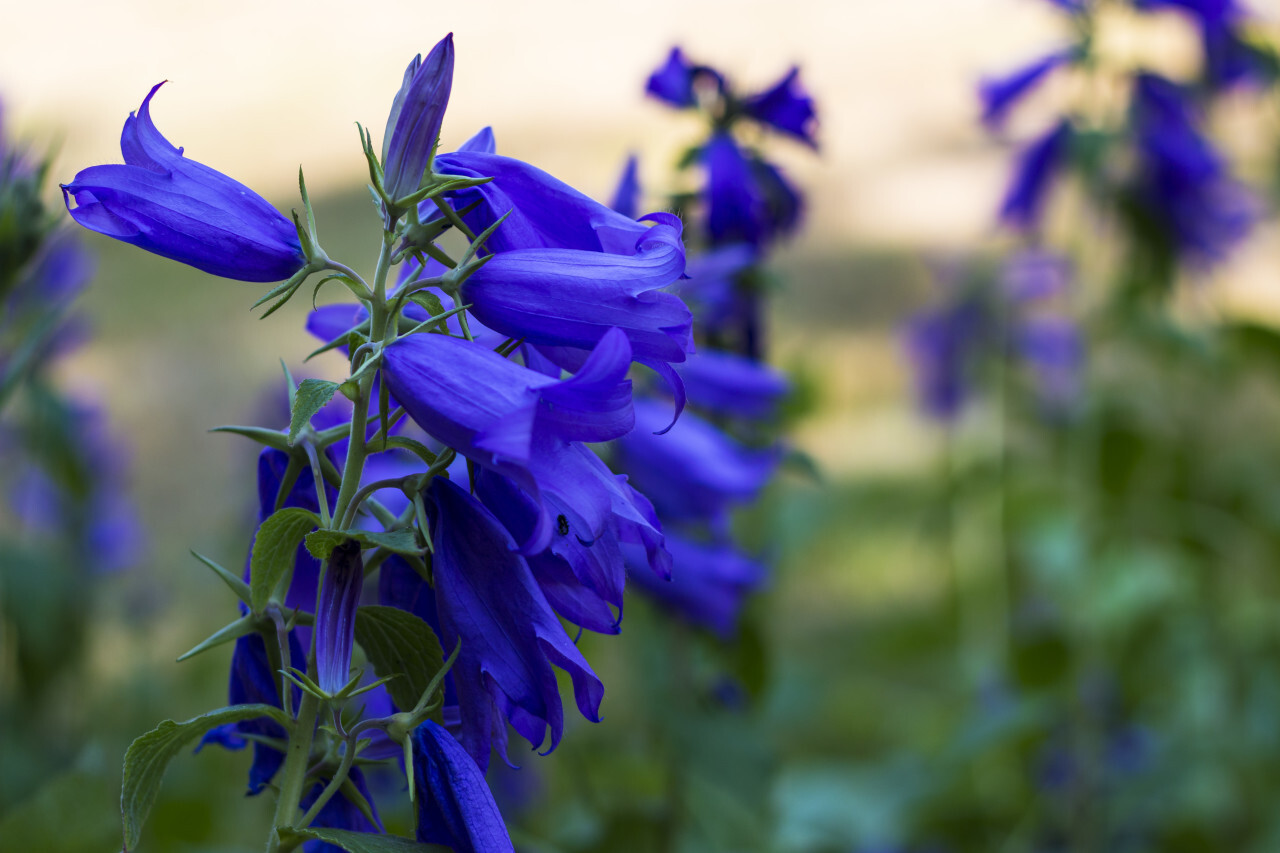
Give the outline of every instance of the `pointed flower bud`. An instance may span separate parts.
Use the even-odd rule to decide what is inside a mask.
[[[480,769],[448,731],[431,721],[426,721],[414,731],[412,741],[418,818],[417,837],[419,841],[445,845],[459,853],[500,853],[514,849],[501,815]]]
[[[363,587],[363,567],[360,546],[353,541],[334,550],[330,558],[321,594],[320,607],[316,619],[316,650],[319,687],[331,695],[338,693],[349,679],[356,613]]]
[[[250,188],[211,168],[188,158],[160,134],[149,115],[149,103],[162,83],[152,88],[137,113],[127,118],[120,141],[125,164],[93,166],[78,173],[71,183],[62,185],[65,202],[72,217],[86,228],[221,277],[244,281],[265,282],[287,280],[307,264],[293,223]]]
[[[383,151],[384,186],[388,197],[393,200],[406,197],[416,192],[429,169],[451,91],[454,63],[453,41],[451,32],[433,48],[424,61],[419,55],[407,66],[402,85],[395,98],[388,119],[384,136]]]

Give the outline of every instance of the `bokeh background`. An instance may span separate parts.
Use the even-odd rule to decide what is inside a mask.
[[[818,155],[782,141],[770,150],[808,197],[805,226],[771,263],[784,289],[772,305],[773,361],[796,374],[792,444],[815,463],[816,477],[793,470],[749,519],[757,548],[776,560],[771,588],[751,608],[768,671],[760,675],[764,711],[739,729],[716,724],[745,765],[725,765],[741,778],[758,781],[770,819],[758,828],[741,803],[704,805],[706,823],[747,825],[766,846],[705,833],[707,839],[682,849],[780,850],[1280,849],[1280,823],[1259,813],[1280,774],[1273,522],[1246,515],[1222,522],[1227,548],[1190,570],[1169,549],[1128,547],[1122,539],[1102,576],[1074,552],[1069,513],[1034,527],[1049,564],[1067,567],[1044,589],[1088,627],[1045,640],[1028,683],[1005,647],[1003,627],[1023,592],[990,567],[1003,547],[1009,516],[1000,508],[1016,498],[947,475],[987,456],[1001,413],[981,409],[958,428],[921,417],[912,390],[901,329],[933,294],[935,272],[960,257],[999,250],[995,223],[1011,151],[978,126],[974,84],[1063,38],[1060,16],[1043,0],[655,0],[640,7],[566,1],[451,5],[394,1],[358,12],[352,3],[154,2],[4,4],[0,89],[8,132],[38,145],[57,143],[53,178],[68,181],[80,167],[118,160],[122,120],[158,80],[169,80],[152,105],[157,126],[189,155],[248,183],[281,208],[296,206],[296,169],[301,165],[328,252],[367,272],[378,228],[363,185],[356,121],[379,131],[406,61],[454,31],[459,61],[442,141],[446,149],[492,124],[500,150],[606,199],[629,152],[655,199],[699,127],[642,95],[644,80],[674,43],[752,88],[769,84],[793,62],[818,103]],[[64,384],[104,404],[112,427],[130,446],[130,496],[148,533],[144,560],[132,570],[96,580],[82,673],[62,686],[59,721],[75,749],[10,795],[0,845],[58,828],[45,850],[109,850],[117,837],[118,766],[126,744],[161,718],[183,719],[224,703],[228,648],[179,665],[172,660],[232,617],[233,604],[188,548],[236,566],[252,532],[254,447],[206,430],[222,423],[258,422],[278,391],[282,358],[298,375],[332,375],[340,368],[330,355],[307,366],[304,299],[261,322],[249,308],[261,293],[92,236],[99,274],[78,305],[95,330],[59,371]],[[246,755],[208,750],[173,766],[149,831],[149,850],[256,850],[270,804],[242,797]],[[625,733],[639,730],[645,699],[627,679],[638,658],[659,656],[663,626],[640,606],[620,637],[585,640],[612,694],[603,724],[572,730],[557,754],[529,758],[530,776],[559,779],[577,774],[601,791],[620,778],[639,799],[652,794],[654,780],[590,776],[592,754],[626,754]],[[1280,245],[1274,222],[1264,222],[1230,261],[1196,277],[1213,316],[1267,322],[1280,317]],[[1098,785],[1074,795],[1043,781],[1053,736],[1100,756],[1118,723],[1067,725],[1090,718],[1088,691],[1112,694],[1125,728],[1148,759],[1127,789]],[[650,849],[592,817],[591,800],[561,790],[541,814],[525,815],[535,850]],[[1257,460],[1256,477],[1276,458],[1276,376],[1249,361],[1253,407],[1213,435],[1196,437],[1177,453],[1227,448]],[[1184,71],[1196,54],[1190,25],[1173,14],[1140,26],[1116,25],[1108,51],[1133,63]],[[1278,146],[1275,94],[1226,105],[1219,138],[1247,172],[1262,174]],[[1157,815],[1163,831],[1127,847],[1071,836],[1065,847],[1038,847],[1031,828],[1106,811],[1105,825]],[[1172,433],[1227,409],[1196,402],[1216,389],[1212,374],[1154,379],[1136,368],[1124,381],[1165,383]],[[1250,2],[1264,37],[1280,32],[1280,2]],[[1059,691],[1025,698],[1038,672],[1073,671]],[[1160,635],[1162,654],[1134,663],[1136,637]],[[1116,451],[1126,460],[1156,444],[1140,431]],[[1250,571],[1202,586],[1204,574],[1227,573],[1233,563]],[[768,731],[769,749],[757,764],[748,746]],[[1280,509],[1280,494],[1265,489],[1256,506]],[[69,815],[59,803],[71,792],[83,806]]]

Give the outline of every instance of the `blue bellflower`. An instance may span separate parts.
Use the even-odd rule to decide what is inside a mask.
[[[673,562],[670,578],[665,580],[656,576],[642,564],[638,567],[631,561],[629,577],[638,587],[693,624],[707,628],[726,639],[733,635],[745,598],[761,586],[767,574],[763,565],[739,552],[732,545],[721,542],[706,543],[689,540],[682,536],[668,533],[666,540]],[[636,553],[629,549],[628,556]]]
[[[328,561],[315,624],[316,660],[319,687],[327,693],[335,694],[348,682],[354,638],[355,618],[362,591],[364,573],[360,546],[353,541],[335,548]]]
[[[441,476],[432,480],[429,511],[434,549],[433,567],[442,645],[451,649],[461,640],[461,651],[452,672],[462,713],[461,743],[482,770],[487,766],[492,743],[506,759],[504,717],[529,743],[554,749],[563,733],[563,711],[552,663],[570,674],[578,707],[583,716],[597,722],[603,687],[546,602],[513,539],[497,518],[471,495]]]
[[[1139,159],[1135,196],[1146,217],[1161,230],[1171,246],[1180,254],[1205,264],[1220,260],[1249,232],[1258,215],[1257,204],[1246,188],[1230,176],[1220,155],[1200,132],[1188,91],[1160,76],[1148,73],[1137,76],[1132,108]]]
[[[1071,122],[1063,119],[1030,145],[1021,153],[1012,179],[1002,202],[999,217],[1009,227],[1025,230],[1033,229],[1039,226],[1043,209],[1049,190],[1067,158],[1073,137]]]
[[[294,224],[252,190],[224,174],[183,156],[183,149],[174,147],[156,129],[149,112],[149,103],[161,84],[157,84],[125,123],[120,144],[126,164],[94,166],[79,172],[71,183],[61,186],[70,215],[84,227],[218,276],[244,281],[268,282],[289,279],[306,264]]]
[[[666,435],[656,434],[666,421],[666,406],[651,400],[635,400],[636,429],[617,442],[619,456],[638,489],[651,501],[663,521],[706,520],[718,524],[724,522],[729,504],[751,501],[772,475],[779,457],[777,449],[753,450],[737,443],[707,421],[687,412]]]
[[[953,420],[962,409],[968,392],[968,383],[978,349],[985,344],[989,333],[985,313],[975,300],[963,299],[949,300],[939,307],[925,311],[915,317],[907,328],[906,345],[913,368],[917,394],[921,406],[928,415],[943,421]]]
[[[641,191],[638,176],[639,163],[636,155],[631,155],[626,163],[610,205],[612,209],[625,216],[634,219],[639,216],[639,202]]]
[[[753,118],[795,138],[812,147],[817,148],[815,135],[817,118],[812,98],[805,91],[799,80],[799,68],[793,66],[779,81],[767,90],[744,99],[741,106],[744,112]]]
[[[454,66],[454,50],[451,32],[432,49],[425,60],[418,55],[406,69],[402,85],[395,98],[387,121],[383,145],[384,189],[392,200],[408,197],[417,190],[431,164],[451,90]]]
[[[593,349],[609,328],[620,328],[626,335],[636,359],[680,363],[693,348],[691,313],[679,297],[663,290],[682,276],[685,264],[680,220],[671,214],[649,214],[655,225],[641,232],[626,254],[571,249],[535,248],[501,252],[467,279],[462,289],[463,301],[472,304],[472,313],[491,330],[532,344]]]
[[[689,358],[679,369],[690,399],[700,406],[717,413],[756,419],[768,418],[775,414],[779,402],[788,390],[788,381],[782,373],[766,364],[734,353],[713,350],[701,352]]]
[[[1049,54],[1003,77],[983,79],[979,85],[979,94],[983,107],[981,120],[988,128],[998,129],[1014,106],[1048,78],[1051,72],[1075,58],[1077,53],[1073,48]]]
[[[514,849],[500,812],[480,770],[470,756],[444,728],[429,720],[415,730],[412,737],[413,768],[417,801],[417,841],[443,845],[458,853],[513,853]]]
[[[610,329],[575,376],[561,381],[522,367],[489,350],[460,339],[432,334],[419,334],[400,339],[385,354],[385,376],[390,391],[420,427],[474,462],[518,482],[541,506],[540,522],[524,548],[527,554],[542,551],[550,541],[552,520],[541,500],[541,489],[556,491],[564,476],[550,461],[557,447],[565,442],[611,440],[627,433],[635,422],[631,409],[631,382],[625,378],[632,354],[624,333]]]

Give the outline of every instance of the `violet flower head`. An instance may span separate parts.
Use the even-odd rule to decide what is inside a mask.
[[[695,67],[688,62],[679,47],[673,47],[663,65],[651,74],[646,85],[647,93],[676,107],[683,108],[696,106],[694,83]]]
[[[516,364],[493,352],[460,339],[431,334],[410,335],[387,349],[385,378],[391,392],[417,424],[438,440],[480,465],[515,480],[541,506],[539,524],[522,549],[528,554],[543,550],[550,541],[552,518],[540,499],[543,487],[554,490],[562,475],[548,462],[558,446],[566,442],[611,440],[627,433],[635,422],[631,407],[631,382],[625,378],[632,352],[623,331],[612,329],[606,332],[591,355],[573,377],[560,381]]]
[[[244,281],[268,282],[289,279],[306,264],[294,224],[248,187],[217,171],[183,156],[183,150],[170,144],[156,128],[149,113],[149,104],[161,84],[157,84],[125,123],[120,143],[126,164],[94,166],[79,172],[71,183],[61,186],[70,215],[84,227],[218,276]]]
[[[913,369],[918,399],[922,408],[928,415],[943,421],[951,421],[958,415],[965,402],[972,365],[979,348],[984,345],[988,334],[986,318],[979,304],[969,299],[959,299],[921,313],[909,323],[906,334],[906,345]]]
[[[473,314],[490,329],[532,344],[592,349],[611,327],[624,331],[635,358],[669,362],[681,362],[693,349],[692,314],[679,297],[663,290],[681,277],[686,266],[680,219],[670,214],[656,213],[648,215],[655,225],[640,232],[627,252],[596,252],[571,249],[531,248],[498,253],[466,281],[461,291]]]
[[[336,694],[349,680],[356,614],[362,590],[364,573],[360,545],[353,541],[335,548],[328,562],[328,569],[324,581],[315,625],[316,659],[319,687],[327,693]]]
[[[817,118],[813,100],[804,89],[799,80],[799,68],[793,66],[780,80],[767,90],[742,100],[742,109],[749,116],[795,138],[816,149],[817,145],[815,135]]]
[[[1231,177],[1219,153],[1198,129],[1198,117],[1187,90],[1155,74],[1142,74],[1136,78],[1132,110],[1136,143],[1140,159],[1133,193],[1143,215],[1177,253],[1202,264],[1220,261],[1250,231],[1259,214],[1258,203],[1243,185]]]
[[[457,853],[513,853],[514,849],[504,822],[483,775],[471,757],[444,728],[429,720],[416,729],[412,736],[413,769],[417,802],[417,841],[445,845]]]
[[[520,735],[537,747],[546,741],[548,752],[556,747],[563,733],[563,711],[552,663],[571,675],[577,707],[586,718],[596,722],[604,688],[548,606],[510,534],[487,508],[448,479],[436,476],[431,483],[429,512],[434,549],[433,567],[442,645],[453,649],[461,639],[461,651],[452,673],[462,711],[462,744],[481,769],[487,766],[492,743],[505,756],[504,716]]]
[[[687,520],[708,520],[717,524],[724,521],[729,505],[751,501],[771,476],[779,459],[778,447],[756,450],[743,446],[727,436],[709,422],[688,412],[665,434],[657,434],[668,421],[666,405],[650,400],[637,400],[634,405],[637,428],[616,443],[620,459],[641,493],[651,500],[664,521]]]
[[[768,574],[762,564],[747,557],[728,544],[696,542],[668,533],[667,542],[673,561],[671,577],[664,581],[642,566],[629,572],[629,579],[646,593],[673,610],[692,624],[707,628],[723,638],[731,637],[736,627],[739,615],[746,597],[761,586]]]
[[[778,404],[788,389],[788,381],[784,374],[764,363],[730,352],[710,350],[701,352],[687,360],[679,369],[689,398],[694,404],[718,413],[757,419],[769,418],[776,413]]]
[[[1016,333],[1016,343],[1020,355],[1031,371],[1037,390],[1043,403],[1051,409],[1060,410],[1072,403],[1078,396],[1084,357],[1084,347],[1080,332],[1075,324],[1063,317],[1047,315],[1032,317],[1023,322]]]
[[[407,197],[417,190],[431,164],[451,90],[454,66],[453,40],[451,32],[431,50],[425,60],[419,55],[407,66],[401,87],[394,100],[388,119],[383,142],[384,186],[389,197],[394,200]]]
[[[999,216],[1002,222],[1011,227],[1023,230],[1033,229],[1039,225],[1048,192],[1067,158],[1074,134],[1070,122],[1063,119],[1042,136],[1033,142],[1021,153],[1012,179],[1002,202]]]
[[[1002,77],[984,78],[979,85],[979,96],[983,106],[981,120],[989,129],[998,129],[1014,106],[1048,78],[1051,72],[1076,57],[1075,50],[1064,50],[1049,54]]]

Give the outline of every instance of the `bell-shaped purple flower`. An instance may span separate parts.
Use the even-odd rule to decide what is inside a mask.
[[[513,853],[514,849],[501,814],[478,766],[447,730],[428,719],[412,735],[413,766],[417,804],[417,841],[443,845],[458,853]]]
[[[952,420],[960,411],[965,401],[976,351],[990,338],[987,318],[980,304],[975,299],[949,300],[937,307],[922,312],[912,319],[906,330],[906,346],[913,369],[917,395],[921,406],[928,415],[944,421]]]
[[[646,85],[647,93],[678,108],[692,107],[696,105],[694,86],[695,67],[687,61],[679,47],[673,47],[663,65],[651,74]]]
[[[183,156],[183,150],[170,144],[153,125],[148,105],[161,84],[154,86],[137,112],[126,120],[120,144],[126,164],[94,166],[79,172],[72,182],[61,187],[71,217],[87,228],[215,275],[243,281],[266,282],[288,279],[306,264],[294,224],[248,187],[217,171]]]
[[[743,310],[736,278],[757,261],[757,250],[747,243],[733,243],[716,247],[689,258],[686,268],[686,278],[678,282],[675,289],[693,308],[696,321],[700,327],[713,332],[719,331],[732,322]]]
[[[673,559],[671,578],[667,580],[657,577],[629,559],[630,579],[645,592],[692,623],[710,629],[725,639],[733,634],[745,597],[760,587],[767,574],[764,565],[747,557],[728,544],[695,542],[670,533],[666,540]],[[628,556],[633,559],[638,553],[629,549]]]
[[[563,731],[563,711],[552,663],[570,674],[579,711],[595,722],[604,688],[548,606],[514,540],[497,518],[471,495],[441,476],[432,480],[429,511],[434,549],[433,567],[442,645],[451,649],[461,640],[460,654],[452,672],[462,713],[461,744],[482,769],[486,767],[494,738],[503,747],[502,716],[535,747],[546,741],[548,752],[558,744]]]
[[[731,136],[723,131],[713,135],[703,150],[703,159],[708,172],[707,201],[708,207],[707,226],[713,242],[717,244],[741,241],[757,246],[764,235],[763,219],[764,201],[758,189],[748,160]]]
[[[812,147],[817,148],[815,136],[816,115],[813,100],[805,91],[799,80],[799,67],[792,67],[780,80],[767,90],[746,98],[742,103],[743,111],[750,116],[796,138]]]
[[[454,66],[453,40],[451,32],[431,50],[425,60],[419,55],[407,66],[401,88],[395,98],[388,118],[383,145],[384,184],[388,197],[394,200],[406,197],[416,192],[431,164],[451,90]]]
[[[634,358],[668,362],[680,362],[693,350],[692,315],[679,297],[662,290],[677,281],[685,269],[680,220],[671,214],[654,213],[648,216],[656,224],[640,233],[626,254],[545,247],[501,252],[467,279],[462,289],[463,300],[473,306],[471,312],[488,327],[503,334],[540,345],[593,349],[609,328],[621,328],[630,343]]]
[[[653,502],[659,517],[665,520],[698,519],[722,522],[730,504],[751,500],[769,479],[779,459],[778,449],[753,450],[739,444],[707,421],[687,412],[665,435],[654,434],[665,426],[668,416],[666,405],[650,400],[637,400],[634,404],[637,428],[616,443],[624,469],[628,471],[637,489]]]
[[[1250,231],[1259,214],[1258,204],[1249,191],[1229,175],[1225,164],[1209,140],[1198,130],[1199,119],[1188,91],[1157,74],[1143,74],[1136,77],[1132,110],[1139,160],[1134,194],[1144,217],[1178,254],[1203,264],[1220,260]]]
[[[999,214],[1001,221],[1013,228],[1030,229],[1038,226],[1048,191],[1067,157],[1073,136],[1071,124],[1065,118],[1028,146],[1020,156],[1011,182],[1006,192]]]
[[[1016,333],[1016,345],[1022,358],[1032,373],[1036,388],[1043,403],[1051,409],[1060,410],[1074,401],[1078,395],[1084,358],[1084,347],[1078,327],[1066,318],[1053,315],[1042,315],[1029,318],[1021,323]]]
[[[463,218],[477,234],[505,215],[506,219],[486,243],[486,248],[497,254],[517,249],[538,248],[560,248],[626,254],[634,252],[635,244],[647,227],[585,195],[547,173],[523,161],[477,150],[461,150],[437,157],[440,171],[464,177],[492,177],[490,183],[449,194],[455,207],[461,209],[479,201],[477,208]],[[437,216],[439,211],[423,206],[423,217]]]
[[[316,615],[315,631],[318,683],[321,689],[331,694],[337,693],[349,680],[356,614],[363,586],[364,573],[360,546],[353,541],[336,547],[330,556],[321,592],[319,611]]]
[[[1051,53],[1002,77],[984,78],[979,85],[979,95],[983,108],[981,118],[983,124],[992,129],[998,129],[1014,106],[1046,79],[1052,71],[1073,59],[1077,55],[1074,49]]]
[[[750,418],[769,418],[775,413],[779,402],[788,390],[788,382],[784,374],[764,363],[729,352],[704,350],[686,361],[679,369],[689,400],[695,405],[720,413]]]
[[[418,425],[440,441],[479,464],[516,481],[540,503],[540,481],[554,477],[554,471],[546,471],[548,455],[558,443],[569,441],[607,441],[625,434],[633,425],[629,381],[625,377],[632,351],[622,331],[609,330],[578,373],[563,382],[528,369],[470,342],[441,335],[421,334],[406,337],[387,349],[385,377],[390,391]],[[545,508],[534,537],[524,548],[531,553],[544,549],[549,540],[551,519]]]

